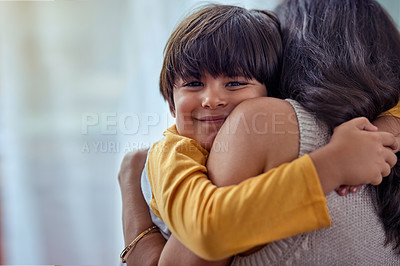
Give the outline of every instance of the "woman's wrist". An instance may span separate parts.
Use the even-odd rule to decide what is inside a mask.
[[[157,226],[153,225],[152,225],[140,233],[138,235],[132,242],[123,249],[120,255],[120,258],[122,263],[126,263],[126,259],[129,254],[133,251],[139,242],[140,241],[145,237],[150,234],[159,232],[159,228]]]
[[[166,241],[163,237],[160,232],[149,234],[138,242],[134,250],[128,255],[126,262],[128,266],[133,265],[149,266],[153,266],[158,265],[159,258],[162,251],[166,242]]]

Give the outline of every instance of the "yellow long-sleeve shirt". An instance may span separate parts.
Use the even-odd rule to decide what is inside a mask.
[[[167,225],[179,240],[200,256],[207,259],[219,259],[239,253],[257,245],[288,237],[296,234],[319,229],[330,225],[330,221],[325,198],[322,192],[317,174],[311,159],[306,155],[294,161],[247,180],[238,185],[220,188],[213,185],[207,178],[207,170],[205,166],[208,152],[193,140],[180,136],[174,126],[164,133],[165,139],[155,144],[150,151],[147,171],[153,194],[151,205],[153,210]],[[383,114],[400,118],[400,103]]]
[[[395,117],[400,118],[400,101],[397,105],[384,113],[382,115],[394,116]]]
[[[198,255],[206,259],[215,260],[231,256],[258,245],[306,232],[319,229],[331,225],[325,197],[322,191],[316,171],[311,159],[307,155],[253,178],[248,179],[238,185],[218,188],[211,183],[207,176],[207,170],[205,166],[208,152],[195,141],[179,135],[174,125],[164,133],[165,139],[153,145],[149,153],[147,172],[152,189],[153,197],[151,203],[151,207],[154,213],[161,218],[176,237]]]

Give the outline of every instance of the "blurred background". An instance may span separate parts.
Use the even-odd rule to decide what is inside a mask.
[[[0,264],[119,265],[119,253],[124,248],[121,217],[121,202],[117,177],[120,162],[126,152],[147,147],[160,138],[162,131],[174,122],[167,105],[158,93],[158,76],[161,68],[163,47],[177,23],[193,8],[209,2],[192,0],[100,0],[10,1],[0,0],[0,218]],[[280,0],[249,0],[245,1],[217,1],[226,4],[235,4],[248,8],[273,9]],[[400,17],[400,1],[396,0],[379,0],[399,24]]]

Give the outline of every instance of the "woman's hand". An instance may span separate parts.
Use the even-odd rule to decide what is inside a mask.
[[[336,191],[338,195],[343,196],[349,195],[347,194],[349,193],[356,193],[361,189],[362,185],[356,186],[352,186],[342,185],[338,187],[334,190]]]

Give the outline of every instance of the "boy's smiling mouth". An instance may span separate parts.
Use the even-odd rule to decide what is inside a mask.
[[[224,123],[227,117],[227,115],[211,115],[207,116],[203,116],[195,119],[197,120],[204,123],[211,124],[220,124]]]

